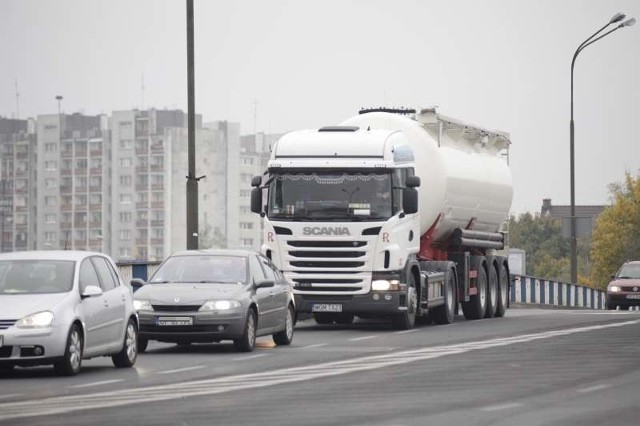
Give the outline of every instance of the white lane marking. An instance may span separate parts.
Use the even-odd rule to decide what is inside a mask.
[[[366,340],[378,337],[378,335],[369,335],[371,336],[366,336],[355,338],[349,339],[349,341],[357,341]]]
[[[295,349],[303,350],[308,349],[321,347],[326,346],[329,344],[327,343],[321,343],[319,344],[314,344],[302,347],[301,347]]]
[[[124,379],[114,379],[112,380],[107,380],[101,381],[82,384],[78,385],[68,386],[70,388],[76,388],[76,389],[103,385],[115,383],[124,381]]]
[[[416,328],[412,329],[401,331],[394,332],[393,334],[405,334],[418,331],[418,329],[414,329]]]
[[[489,412],[500,411],[519,407],[525,405],[521,403],[517,403],[513,402],[515,403],[508,403],[481,408],[481,411]]]
[[[601,385],[596,385],[580,389],[577,390],[578,393],[589,393],[609,388],[612,386],[608,384],[599,384]]]
[[[377,370],[381,368],[401,365],[480,350],[507,346],[581,333],[640,324],[640,319],[607,324],[588,326],[551,331],[435,347],[425,347],[417,349],[363,357],[358,357],[339,361],[273,370],[256,373],[135,388],[130,388],[114,391],[62,396],[26,401],[0,403],[0,420],[68,413],[82,410],[113,407],[179,399],[183,398],[262,388],[289,383],[300,382],[364,371]]]
[[[7,399],[15,397],[23,396],[25,394],[19,393],[15,393],[17,394],[12,394],[2,395],[1,394],[0,399]]]
[[[241,361],[253,359],[261,357],[268,356],[268,354],[255,354],[257,355],[253,355],[235,358],[231,359],[231,361]]]
[[[197,365],[199,366],[194,366],[181,368],[169,370],[162,371],[157,373],[158,374],[171,374],[178,373],[195,370],[205,368],[205,366],[201,365]]]

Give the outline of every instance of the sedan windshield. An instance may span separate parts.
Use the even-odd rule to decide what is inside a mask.
[[[153,284],[162,283],[245,283],[248,281],[247,274],[247,262],[245,257],[237,256],[193,255],[187,256],[174,256],[167,259],[156,271],[151,278],[149,282]]]
[[[623,266],[618,274],[617,278],[622,279],[640,279],[640,264],[628,264]]]
[[[303,220],[350,220],[386,220],[392,216],[392,184],[391,173],[339,173],[315,172],[313,173],[283,173],[274,175],[270,183],[269,190],[268,216],[272,219]]]
[[[52,293],[61,293],[70,291],[73,286],[74,261],[50,260],[37,260],[10,260],[0,261],[0,294],[29,294]]]

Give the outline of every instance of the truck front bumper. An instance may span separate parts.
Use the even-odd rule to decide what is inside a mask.
[[[372,292],[362,295],[321,295],[295,294],[296,308],[298,312],[305,313],[323,312],[332,313],[346,313],[364,317],[369,316],[379,316],[392,315],[406,310],[406,291]]]

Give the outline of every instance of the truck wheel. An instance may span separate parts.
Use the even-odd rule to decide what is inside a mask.
[[[477,295],[471,296],[469,301],[462,304],[463,312],[466,319],[472,320],[484,318],[487,304],[487,275],[482,262],[483,258],[479,257],[475,264],[477,275],[476,281]]]
[[[410,274],[408,279],[407,288],[407,310],[397,315],[392,318],[392,327],[399,330],[407,330],[413,328],[415,325],[418,301],[415,286],[415,280],[412,274]]]
[[[436,324],[451,324],[454,320],[455,304],[457,300],[455,290],[455,282],[453,270],[449,269],[446,273],[445,278],[444,295],[445,301],[444,305],[436,307],[431,311],[430,316]]]
[[[499,287],[498,276],[497,272],[493,263],[488,265],[488,271],[489,269],[488,278],[487,305],[485,312],[485,318],[492,318],[495,316],[497,308],[499,296]]]
[[[499,294],[498,303],[496,311],[495,317],[502,317],[505,315],[507,306],[508,306],[509,288],[510,284],[508,271],[504,263],[499,263],[498,283],[499,287]]]

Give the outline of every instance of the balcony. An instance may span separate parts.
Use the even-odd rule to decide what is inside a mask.
[[[92,149],[88,152],[90,152],[91,157],[98,157],[103,155],[102,149]]]
[[[154,172],[164,172],[164,166],[162,165],[152,165],[150,168],[151,171]]]
[[[136,238],[136,244],[139,245],[146,246],[148,241],[147,238]]]
[[[137,220],[136,222],[136,226],[139,228],[147,228],[148,226],[148,220]]]
[[[61,175],[64,176],[68,176],[72,175],[73,170],[71,169],[61,169]]]
[[[68,221],[61,221],[60,224],[61,229],[69,230],[72,226],[72,222]]]
[[[148,185],[146,184],[137,184],[135,187],[136,191],[148,191]]]
[[[72,191],[72,186],[70,185],[61,185],[60,188],[60,193],[71,193]]]
[[[88,171],[89,170],[85,167],[86,168],[77,168],[74,170],[74,174],[77,175],[86,175]]]
[[[87,156],[88,151],[85,149],[83,150],[76,150],[75,154],[76,156],[77,157],[81,157],[86,158]]]
[[[164,184],[160,183],[162,184],[152,184],[151,186],[151,190],[163,190],[164,188]]]
[[[164,220],[151,220],[150,222],[150,226],[153,227],[163,227],[164,225]]]
[[[89,189],[90,192],[93,192],[98,193],[102,192],[102,186],[90,186]]]
[[[165,204],[164,201],[158,201],[156,202],[152,202],[151,204],[151,208],[154,209],[164,209]]]
[[[94,229],[97,228],[102,228],[102,221],[90,221],[89,224],[90,228]]]
[[[148,155],[149,153],[149,148],[147,147],[136,147],[135,150],[136,155]]]
[[[102,173],[102,168],[100,167],[96,167],[94,168],[90,168],[89,170],[91,175],[101,175]]]
[[[76,229],[77,228],[86,228],[87,226],[87,221],[75,221],[74,225]]]
[[[153,246],[160,246],[164,244],[164,240],[161,238],[153,238],[150,240],[150,244]]]
[[[135,171],[138,173],[146,173],[148,169],[148,166],[146,165],[139,165],[135,167]]]
[[[65,204],[61,204],[60,208],[62,212],[63,211],[71,211],[72,209],[72,205],[71,203],[67,203]]]
[[[102,204],[90,204],[89,207],[89,211],[101,211],[102,209]]]
[[[60,156],[63,158],[69,158],[73,157],[73,151],[69,150],[67,151],[62,151],[60,152]]]
[[[147,210],[149,206],[148,201],[143,201],[141,202],[136,202],[136,208],[140,210]]]

